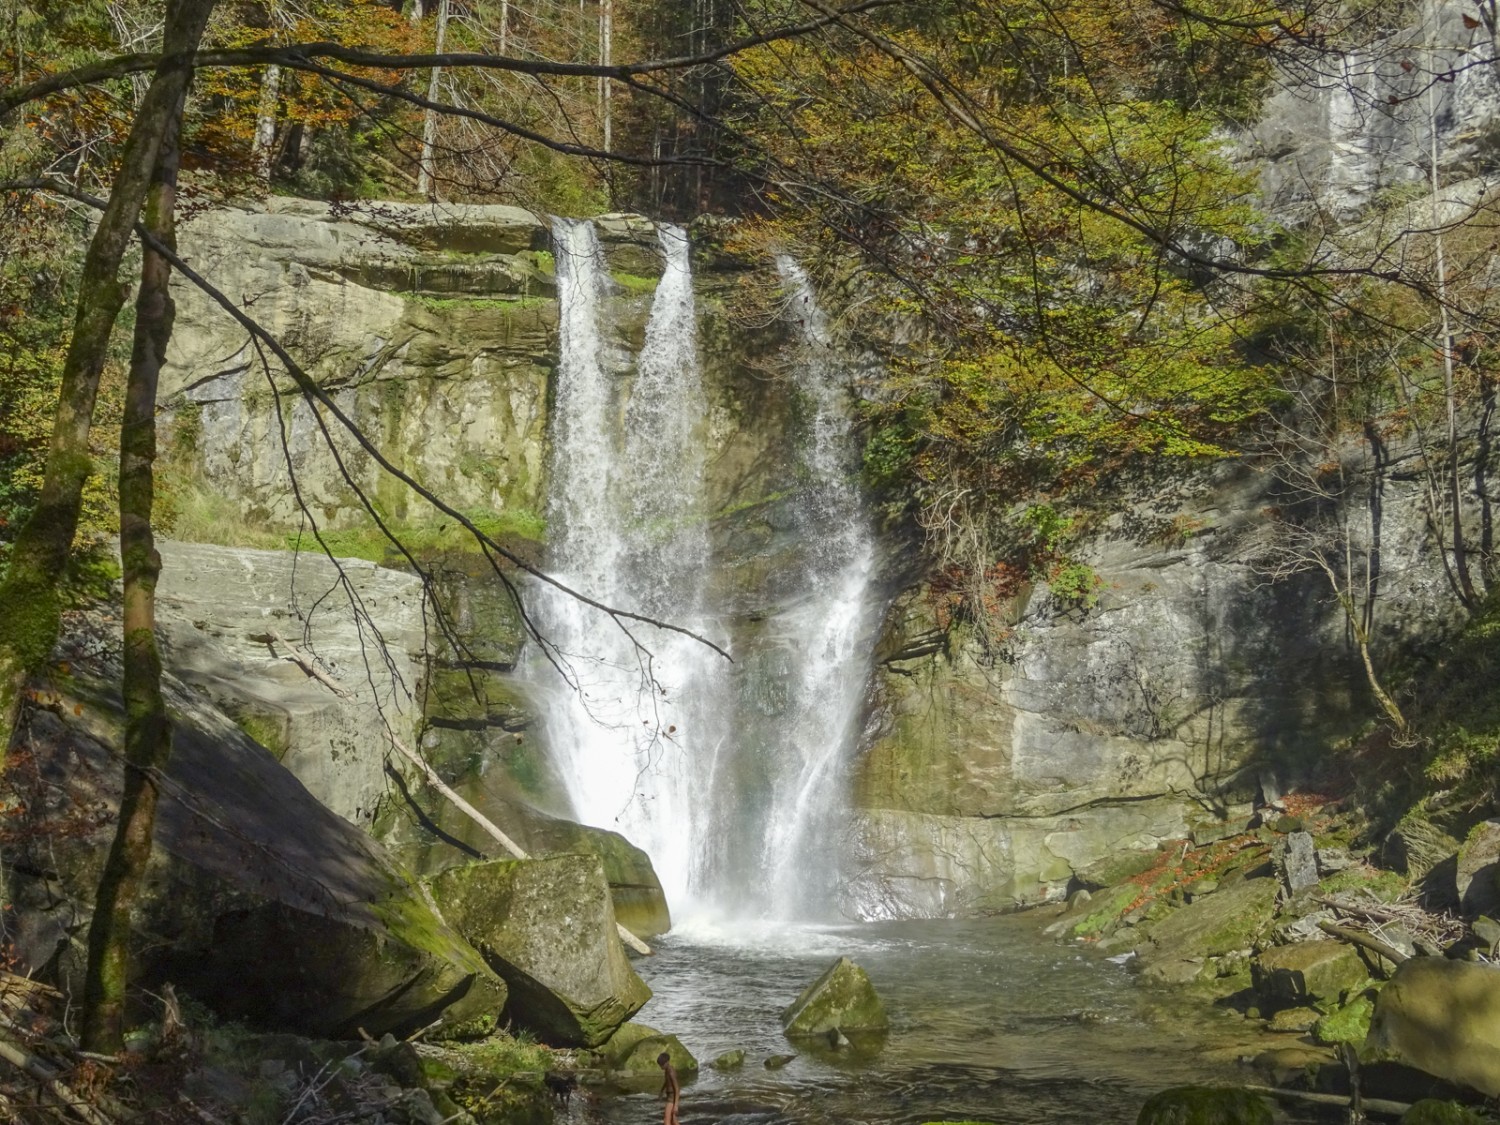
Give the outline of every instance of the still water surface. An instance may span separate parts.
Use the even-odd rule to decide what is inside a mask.
[[[1255,1083],[1261,1078],[1234,1060],[1263,1046],[1243,1021],[1144,983],[1124,966],[1041,937],[1033,918],[1009,917],[978,921],[886,923],[820,929],[683,927],[658,942],[656,957],[636,963],[656,995],[637,1018],[678,1036],[705,1067],[696,1081],[684,1086],[682,1125],[918,1125],[922,1122],[976,1120],[1002,1125],[1131,1124],[1149,1094],[1180,1083]],[[834,1051],[790,1044],[781,1034],[778,1013],[840,954],[864,966],[888,1007],[893,1027],[878,1050]],[[646,1125],[663,1117],[654,1086],[647,1092],[621,1092],[577,1099],[559,1121],[605,1125]],[[744,1048],[746,1065],[722,1074],[706,1066],[717,1054]],[[782,1070],[767,1070],[764,1059],[796,1050],[800,1055]]]

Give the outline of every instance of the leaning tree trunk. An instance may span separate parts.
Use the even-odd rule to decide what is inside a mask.
[[[92,469],[88,440],[111,331],[127,294],[117,274],[158,160],[162,140],[177,119],[192,70],[180,56],[196,50],[216,0],[170,0],[164,36],[164,57],[142,102],[125,145],[109,199],[83,262],[75,323],[62,374],[57,410],[39,502],[15,540],[10,563],[0,590],[0,726],[0,766],[11,739],[26,677],[45,661],[57,639],[60,623],[59,584],[77,528],[84,485]]]
[[[117,828],[96,895],[89,935],[83,1018],[83,1046],[89,1050],[113,1055],[123,1048],[130,912],[150,859],[161,776],[170,753],[171,727],[161,690],[161,662],[155,635],[154,595],[161,564],[152,533],[157,387],[176,315],[169,288],[171,270],[166,258],[148,246],[144,247],[134,337],[120,441],[119,490],[120,540],[123,587],[123,698],[126,714],[124,741],[125,769]],[[174,218],[181,121],[186,92],[185,83],[164,133],[144,215],[145,227],[170,248],[175,246]]]

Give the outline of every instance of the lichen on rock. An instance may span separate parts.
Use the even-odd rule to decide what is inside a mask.
[[[864,970],[846,957],[841,957],[799,995],[781,1014],[782,1029],[790,1037],[818,1035],[836,1029],[849,1032],[886,1030],[890,1025],[883,1004]]]

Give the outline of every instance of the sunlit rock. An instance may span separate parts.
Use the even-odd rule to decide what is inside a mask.
[[[1403,1063],[1443,1079],[1471,1087],[1490,1097],[1500,1095],[1500,966],[1422,957],[1405,961],[1379,994],[1362,1054],[1368,1059]]]
[[[505,1014],[549,1043],[594,1047],[605,1041],[651,997],[651,991],[628,963],[617,933],[617,925],[601,861],[594,855],[568,855],[519,861],[492,861],[448,870],[427,883],[443,914],[479,951],[511,989]]]
[[[845,1032],[885,1030],[889,1025],[884,1006],[864,970],[847,958],[840,958],[800,995],[781,1015],[782,1028],[789,1037],[823,1035],[835,1029]]]

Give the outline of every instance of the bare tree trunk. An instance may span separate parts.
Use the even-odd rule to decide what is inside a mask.
[[[277,64],[266,67],[262,79],[253,146],[253,165],[258,179],[265,185],[269,185],[272,174],[277,110],[279,103],[279,89],[282,70]]]
[[[508,46],[509,0],[501,0],[499,12],[499,25],[498,52],[501,56],[506,54]]]
[[[600,62],[604,67],[612,63],[612,42],[613,0],[601,0],[600,6],[599,51]],[[611,83],[609,79],[601,77],[599,81],[599,97],[602,122],[602,147],[605,152],[611,151],[612,145]]]
[[[133,346],[121,433],[119,480],[120,543],[123,583],[123,699],[127,716],[124,739],[125,773],[116,834],[98,887],[89,934],[82,1045],[89,1050],[113,1055],[123,1048],[130,912],[151,854],[158,795],[158,778],[170,755],[171,727],[161,690],[161,662],[155,635],[154,596],[161,563],[152,532],[157,387],[176,313],[169,291],[171,267],[160,253],[146,246],[143,255]],[[165,134],[144,216],[145,226],[167,247],[175,247],[174,215],[182,103],[179,99],[178,112]]]
[[[17,536],[8,570],[0,588],[0,714],[0,765],[12,736],[25,678],[45,661],[57,639],[60,622],[58,587],[77,528],[84,485],[92,470],[88,439],[111,331],[126,296],[117,274],[149,185],[165,132],[175,118],[192,73],[187,66],[163,64],[157,71],[131,128],[106,208],[95,231],[81,271],[76,319],[64,367],[43,485],[37,505]],[[164,56],[195,50],[216,0],[170,0],[164,37]]]
[[[1430,149],[1430,204],[1434,243],[1437,290],[1441,331],[1440,344],[1442,352],[1447,431],[1446,489],[1451,518],[1450,530],[1459,597],[1471,612],[1477,609],[1479,600],[1469,571],[1463,522],[1462,497],[1459,470],[1459,451],[1456,395],[1453,358],[1454,342],[1448,298],[1444,239],[1442,229],[1443,219],[1439,212],[1439,143],[1434,81],[1427,90]],[[1440,514],[1434,511],[1434,523],[1440,520]]]
[[[433,165],[438,116],[436,111],[430,108],[425,111],[422,150],[419,166],[418,193],[425,197],[435,196]],[[449,11],[449,0],[438,0],[436,21],[434,53],[441,53],[444,47]],[[430,103],[438,100],[441,68],[435,66],[431,69],[427,98]]]

